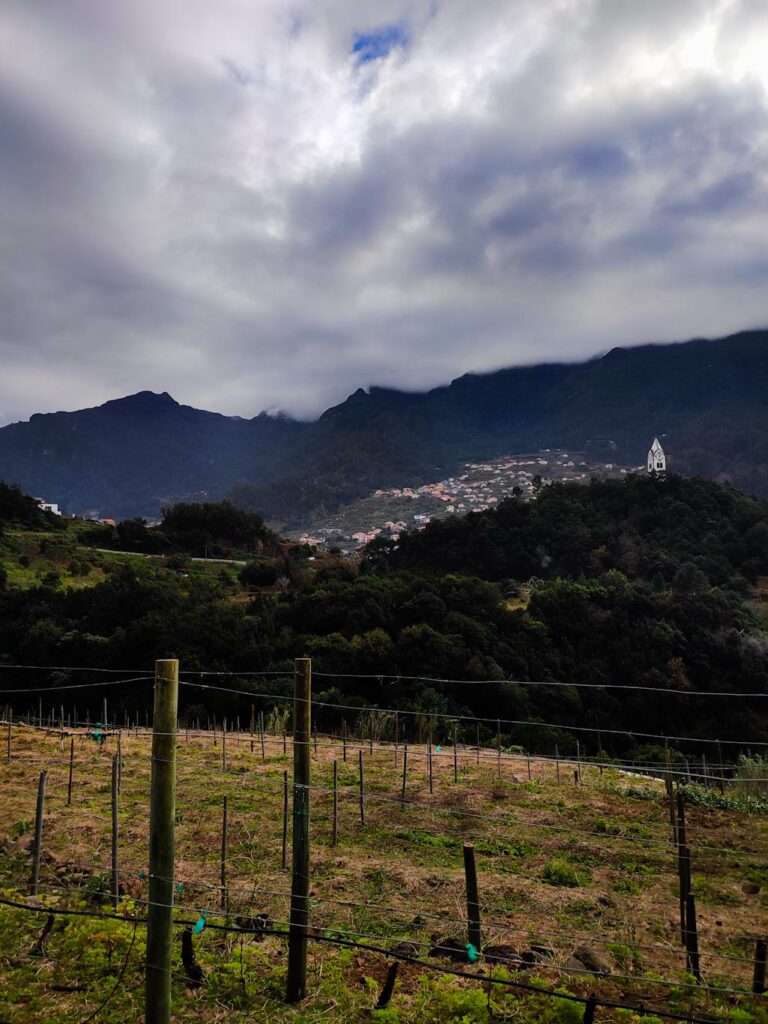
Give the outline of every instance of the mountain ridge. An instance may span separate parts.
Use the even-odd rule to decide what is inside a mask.
[[[613,461],[638,465],[653,434],[665,435],[675,470],[729,480],[743,489],[768,497],[768,331],[760,329],[715,339],[616,348],[581,363],[544,363],[462,375],[425,392],[410,392],[376,386],[360,388],[310,422],[261,413],[247,420],[180,404],[168,392],[141,391],[85,410],[39,414],[0,429],[0,478],[54,501],[70,511],[117,517],[158,515],[161,507],[175,500],[230,497],[238,504],[282,523],[299,522],[313,509],[329,510],[379,487],[441,479],[466,461],[516,451],[555,447],[610,452]]]

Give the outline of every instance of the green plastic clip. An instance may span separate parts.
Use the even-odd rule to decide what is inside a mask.
[[[467,951],[468,960],[472,963],[476,962],[480,957],[480,955],[477,950],[475,946],[471,943],[467,943],[465,947]]]
[[[206,924],[206,920],[207,912],[204,910],[198,920],[192,928],[193,934],[198,935],[202,932]]]

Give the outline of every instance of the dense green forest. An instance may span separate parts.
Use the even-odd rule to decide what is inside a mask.
[[[316,719],[320,728],[355,727],[362,704],[417,713],[402,720],[450,737],[452,716],[478,716],[483,738],[495,737],[497,717],[521,723],[502,726],[503,742],[545,752],[574,750],[574,725],[591,731],[581,733],[582,750],[641,754],[651,743],[642,733],[768,742],[768,639],[761,577],[768,575],[768,505],[720,484],[671,476],[666,482],[645,478],[546,487],[535,501],[510,500],[495,510],[435,524],[394,544],[373,544],[359,565],[327,557],[312,559],[307,549],[277,546],[239,570],[227,567],[202,575],[179,573],[177,561],[103,557],[82,547],[78,559],[93,560],[93,585],[69,586],[44,574],[30,586],[13,586],[11,571],[0,591],[0,663],[59,666],[49,673],[5,669],[0,676],[3,689],[82,682],[83,673],[62,671],[61,666],[146,670],[156,658],[178,656],[185,671],[235,672],[224,684],[262,694],[290,694],[292,658],[312,656],[317,701]],[[250,715],[251,704],[270,710],[272,699],[184,688],[183,705],[186,714]],[[222,509],[201,507],[180,513],[190,548],[201,543],[200,523],[218,522]],[[151,686],[110,687],[115,712],[147,705]],[[25,557],[7,519],[0,557],[9,571]],[[475,726],[464,722],[458,734],[474,741]],[[19,711],[29,706],[27,697],[12,697]],[[173,536],[173,514],[159,531]],[[756,696],[705,697],[715,691]],[[81,708],[87,705],[87,691],[77,697]],[[275,672],[254,679],[248,672]],[[50,707],[61,701],[52,690]]]

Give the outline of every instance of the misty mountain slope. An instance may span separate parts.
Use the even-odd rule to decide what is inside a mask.
[[[331,510],[378,487],[422,483],[453,473],[463,461],[519,451],[561,447],[587,451],[628,464],[642,464],[652,436],[661,435],[674,470],[730,480],[745,491],[768,497],[768,331],[749,331],[723,339],[617,349],[580,365],[550,364],[466,375],[423,394],[380,388],[359,390],[309,424],[261,415],[247,421],[178,405],[169,395],[146,392],[80,412],[48,414],[0,429],[0,477],[75,511],[96,510],[103,516],[157,515],[164,502],[205,493],[212,498],[228,495],[236,502],[275,520],[294,524],[313,509]]]
[[[301,426],[290,421],[262,416],[250,421],[233,418],[180,405],[168,395],[143,392],[90,409],[33,416],[28,423],[12,424],[0,430],[0,477],[59,504],[69,511],[93,511],[105,516],[157,515],[165,500],[206,492],[212,497],[222,496],[239,478],[269,477],[273,450]]]

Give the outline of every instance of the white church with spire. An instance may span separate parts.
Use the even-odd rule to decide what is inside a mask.
[[[649,475],[654,475],[658,477],[666,477],[666,457],[663,449],[657,437],[655,437],[647,456],[647,468]]]

